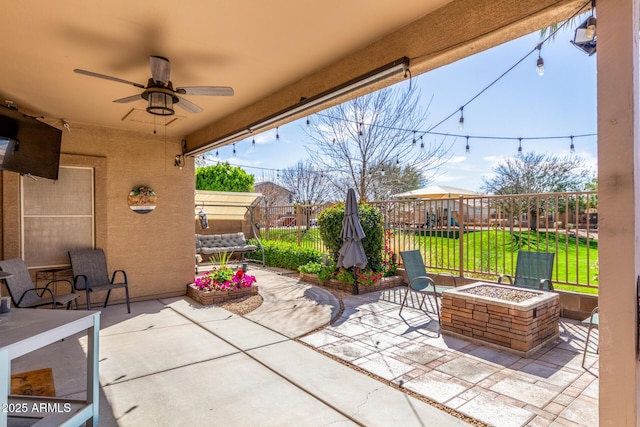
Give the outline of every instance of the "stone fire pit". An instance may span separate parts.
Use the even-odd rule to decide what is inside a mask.
[[[478,282],[442,292],[441,329],[443,334],[457,335],[471,340],[484,342],[499,346],[526,357],[559,335],[559,294],[480,282]]]

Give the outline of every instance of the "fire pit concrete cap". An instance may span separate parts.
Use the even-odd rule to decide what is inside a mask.
[[[555,299],[559,299],[559,294],[552,292],[548,292],[528,289],[485,282],[476,282],[470,284],[442,291],[442,296],[462,299],[473,302],[489,302],[493,305],[505,307],[525,311],[535,308]],[[495,298],[483,295],[476,295],[468,291],[471,289],[484,286],[495,287],[503,289],[507,289],[535,294],[536,295],[521,302],[510,301],[505,299]]]

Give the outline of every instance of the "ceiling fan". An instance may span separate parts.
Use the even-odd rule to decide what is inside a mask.
[[[193,113],[200,113],[203,109],[179,95],[220,96],[232,96],[234,92],[233,88],[222,86],[198,86],[176,87],[174,90],[170,77],[171,65],[169,59],[159,56],[150,56],[149,60],[152,77],[148,81],[146,86],[141,84],[110,76],[80,69],[73,69],[77,73],[131,85],[145,90],[141,94],[113,100],[117,103],[126,103],[143,99],[148,101],[147,112],[156,115],[166,116],[175,114],[173,104],[177,105],[188,112]]]

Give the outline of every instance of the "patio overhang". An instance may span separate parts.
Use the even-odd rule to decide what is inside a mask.
[[[542,28],[565,20],[582,7],[586,12],[590,7],[582,0],[524,2],[517,0],[480,1],[460,0],[451,2],[403,27],[316,70],[312,70],[304,77],[290,82],[285,85],[229,114],[214,121],[187,136],[185,152],[195,154],[227,145],[247,137],[257,128],[261,132],[271,129],[362,95],[396,83],[410,76],[418,75],[530,33],[533,29]],[[408,57],[410,74],[400,73],[394,74],[357,89],[331,98],[307,108],[297,108],[307,100],[317,98],[399,59]]]

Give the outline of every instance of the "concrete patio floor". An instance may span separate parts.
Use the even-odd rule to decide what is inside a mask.
[[[468,424],[426,402],[432,400],[493,426],[589,426],[598,424],[597,401],[597,354],[588,353],[588,371],[580,367],[586,328],[577,322],[561,319],[561,337],[527,360],[503,351],[439,335],[437,321],[427,313],[409,307],[398,316],[401,288],[345,298],[343,315],[326,328],[321,328],[337,317],[340,303],[326,290],[299,283],[294,276],[252,267],[265,302],[260,308],[242,318],[218,307],[203,307],[184,297],[132,303],[131,315],[122,304],[102,308],[100,343],[100,426],[184,425],[265,426],[321,426],[330,424],[377,426],[452,426]],[[12,372],[21,372],[48,367],[53,368],[57,396],[73,398],[85,395],[85,336],[71,337],[13,361]],[[372,373],[363,374],[349,365]]]

